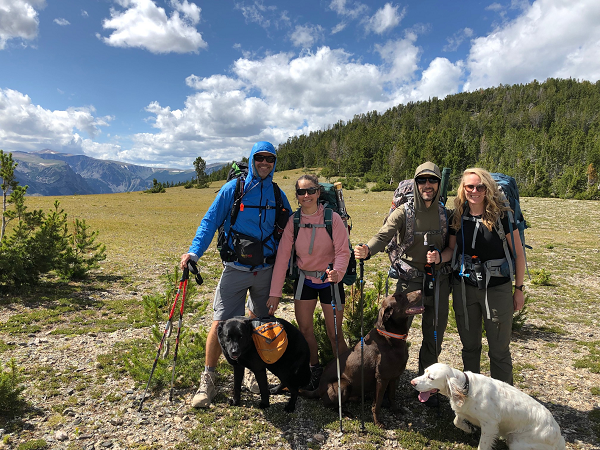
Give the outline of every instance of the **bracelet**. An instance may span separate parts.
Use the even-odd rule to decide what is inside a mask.
[[[523,292],[524,285],[516,285],[514,286],[516,290],[519,290]]]
[[[440,265],[443,261],[442,254],[440,250],[436,248],[437,253],[438,252],[440,259]]]

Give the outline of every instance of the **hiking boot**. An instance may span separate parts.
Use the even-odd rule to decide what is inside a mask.
[[[200,378],[200,385],[193,398],[191,404],[192,407],[197,408],[204,408],[208,407],[211,403],[217,392],[215,384],[216,378],[216,374],[213,372],[203,372]]]
[[[310,381],[307,385],[302,388],[302,390],[310,391],[314,391],[318,388],[323,371],[323,366],[319,364],[310,367],[311,373],[311,377]]]
[[[247,390],[254,394],[260,394],[260,389],[257,382],[253,372],[249,370],[245,370],[244,376],[243,383]]]

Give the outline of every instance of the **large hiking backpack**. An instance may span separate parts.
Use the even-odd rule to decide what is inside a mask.
[[[514,250],[514,238],[511,236],[513,231],[512,226],[513,222],[516,224],[523,248],[527,272],[529,276],[526,254],[526,248],[532,248],[526,245],[524,231],[528,227],[522,212],[520,205],[520,200],[518,187],[515,179],[511,176],[501,173],[491,173],[491,175],[498,185],[500,192],[503,194],[506,205],[510,207],[512,211],[508,211],[508,219],[510,235],[512,240],[513,248]]]
[[[237,179],[234,194],[234,199],[230,215],[229,229],[225,229],[225,220],[218,228],[217,247],[223,261],[230,262],[237,260],[238,256],[234,249],[230,248],[228,241],[228,237],[229,231],[235,224],[241,207],[244,191],[245,180],[248,173],[248,164],[244,162],[233,162],[227,178],[226,183],[233,179]],[[278,242],[282,235],[289,216],[289,211],[284,207],[280,189],[276,183],[272,182],[275,200],[275,210],[276,214],[274,231],[261,242],[262,246],[273,236]],[[247,208],[254,208],[257,206],[246,205]]]
[[[398,243],[396,236],[388,243],[385,250],[388,254],[391,266],[387,275],[392,278],[409,280],[419,275],[417,270],[403,261],[401,257],[414,242],[414,235],[422,233],[415,230],[414,191],[413,193],[414,179],[408,179],[399,182],[398,186],[394,193],[390,210],[384,221],[399,207],[404,207],[405,211],[405,230],[403,242]],[[442,241],[447,242],[448,232],[448,219],[445,206],[441,200],[439,204],[440,228],[439,232],[442,236]]]
[[[321,191],[319,198],[319,203],[324,205],[324,225],[331,239],[333,240],[332,221],[334,211],[338,213],[342,219],[347,230],[349,234],[352,227],[350,217],[346,210],[341,189],[341,183],[332,184],[328,183],[320,183]],[[296,263],[295,244],[300,227],[301,210],[299,207],[293,215],[294,226],[292,256],[290,264],[289,278],[296,279],[299,277],[299,270]],[[342,282],[347,285],[353,285],[357,278],[356,269],[356,261],[350,240],[347,241],[350,249],[350,259],[344,276]]]

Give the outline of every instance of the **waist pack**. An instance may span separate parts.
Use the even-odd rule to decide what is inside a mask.
[[[288,342],[287,334],[282,324],[278,322],[274,317],[252,320],[253,331],[252,336],[255,346],[259,355],[264,362],[268,364],[272,364],[279,360],[285,352],[287,348]]]

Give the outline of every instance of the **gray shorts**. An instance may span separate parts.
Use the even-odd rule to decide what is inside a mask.
[[[273,267],[253,272],[238,270],[226,264],[215,292],[213,308],[214,310],[213,320],[226,320],[233,317],[245,315],[246,299],[247,292],[249,295],[247,305],[249,310],[251,311],[258,317],[268,316],[269,312],[266,303],[269,297]]]

